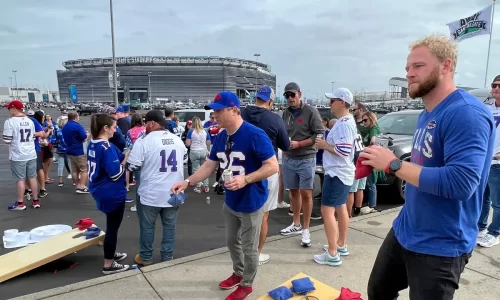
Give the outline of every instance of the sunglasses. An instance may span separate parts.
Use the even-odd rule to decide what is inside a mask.
[[[290,92],[286,92],[288,93],[284,93],[283,95],[286,99],[290,98],[294,98],[296,95],[297,94]]]
[[[232,149],[232,139],[230,135],[228,134],[225,147],[225,151],[228,156],[231,153]]]
[[[362,121],[366,123],[367,122],[370,120],[366,119],[362,119]]]
[[[499,88],[500,88],[500,84],[496,83],[492,83],[491,85],[492,89]]]

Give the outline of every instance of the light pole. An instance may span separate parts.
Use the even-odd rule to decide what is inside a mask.
[[[17,79],[17,70],[13,70],[12,72],[14,73],[15,84],[16,90],[16,100],[18,100],[19,96],[18,88]]]
[[[331,82],[332,86],[332,94],[334,90],[334,83],[336,82],[333,81]]]
[[[111,30],[112,48],[113,68],[114,88],[115,107],[118,107],[118,99],[117,80],[117,74],[116,65],[115,50],[114,31],[113,10],[113,0],[110,0],[110,14]]]
[[[262,56],[259,54],[254,54],[254,57],[256,57],[256,62],[258,62],[258,57]]]
[[[151,104],[151,82],[150,80],[151,76],[151,72],[148,72],[148,102],[150,106]]]
[[[95,85],[91,85],[92,93],[92,103],[94,103],[94,88],[93,90],[94,86]]]

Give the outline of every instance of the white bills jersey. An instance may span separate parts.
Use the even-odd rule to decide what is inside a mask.
[[[357,131],[356,124],[352,115],[348,115],[337,120],[327,137],[326,142],[334,148],[335,155],[325,150],[323,154],[323,162],[324,172],[331,177],[337,176],[343,183],[345,185],[352,185],[354,180],[355,170],[355,166],[353,162],[356,149],[356,141]]]
[[[35,127],[33,121],[29,117],[23,116],[21,117],[11,117],[4,122],[3,139],[9,146],[9,159],[13,161],[27,161],[37,158],[34,141]]]
[[[138,192],[141,204],[157,207],[172,207],[167,201],[170,199],[170,190],[174,184],[184,180],[184,162],[187,162],[187,149],[181,139],[174,134],[166,130],[151,132],[144,137],[136,140],[127,161],[128,170],[140,170],[140,182]]]

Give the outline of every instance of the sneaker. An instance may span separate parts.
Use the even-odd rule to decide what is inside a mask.
[[[26,189],[24,193],[24,197],[25,197],[27,201],[30,201],[32,197],[32,191],[28,189]]]
[[[104,275],[108,275],[122,272],[126,271],[129,269],[129,265],[124,265],[120,264],[115,261],[113,261],[112,265],[109,267],[103,267],[103,269],[102,271]]]
[[[59,182],[58,185],[58,187],[63,187],[64,185],[64,183],[63,182]]]
[[[44,189],[40,189],[38,196],[39,198],[43,198],[47,196],[48,194],[48,192]]]
[[[119,262],[125,259],[126,257],[127,259],[127,255],[126,253],[122,253],[116,252],[114,256],[114,260],[117,262]]]
[[[211,190],[210,189],[209,186],[204,186],[204,192],[207,193]]]
[[[369,214],[377,211],[373,208],[367,206],[362,208],[361,209],[361,214],[366,215],[364,214]]]
[[[126,198],[125,201],[126,203],[130,203],[134,202],[134,199],[130,198]]]
[[[487,229],[482,229],[484,230],[479,231],[477,238],[480,239],[485,237],[488,232]]]
[[[135,186],[136,185],[136,181],[134,180],[128,184],[130,185],[128,186]]]
[[[89,190],[85,187],[83,188],[79,188],[81,189],[77,188],[76,191],[76,193],[79,194],[88,194],[89,192]]]
[[[304,229],[302,232],[301,246],[302,245],[304,247],[309,247],[311,246],[311,242],[309,229]]]
[[[252,294],[252,287],[241,286],[237,286],[239,287],[233,292],[226,297],[226,300],[241,300],[245,299]]]
[[[337,266],[341,265],[343,263],[338,252],[335,256],[331,256],[328,252],[329,251],[326,251],[322,254],[313,256],[313,260],[317,263],[322,265]]]
[[[267,254],[260,253],[259,256],[259,265],[262,265],[268,263],[270,259],[270,256]]]
[[[233,273],[230,277],[223,281],[219,283],[219,288],[224,289],[226,290],[231,289],[239,285],[243,278],[241,277],[243,276],[239,276]]]
[[[41,207],[40,202],[39,200],[33,200],[32,205],[33,208],[39,208]]]
[[[293,211],[290,209],[289,208],[288,214],[291,216],[293,216]],[[303,213],[303,212],[301,212],[300,214],[302,217]]]
[[[322,193],[318,194],[318,195],[314,197],[314,200],[322,200]]]
[[[136,254],[134,261],[135,259],[135,261],[138,265],[147,266],[151,265],[154,262],[152,261],[144,261],[140,255],[141,254]]]
[[[298,235],[302,233],[302,227],[303,226],[299,225],[298,226],[293,223],[291,225],[280,231],[280,234],[285,236],[292,235]]]
[[[67,179],[72,179],[72,175],[70,173],[67,177]]]
[[[290,208],[290,204],[284,201],[280,203],[279,202],[277,207],[280,208]]]
[[[136,212],[137,210],[137,209],[136,205],[133,206],[129,209],[133,212]]]
[[[201,187],[195,187],[194,190],[194,192],[199,193],[203,192],[201,191]]]
[[[484,237],[479,240],[477,244],[482,247],[484,247],[489,248],[494,246],[500,244],[500,236],[498,236],[496,237],[489,233],[487,233]]]
[[[213,183],[215,184],[212,185],[212,189],[213,188],[217,187],[218,183],[217,181]]]
[[[322,218],[322,216],[314,212],[312,212],[310,219],[315,220],[321,220]]]
[[[9,204],[8,209],[12,211],[17,211],[26,210],[26,204],[25,206],[24,202],[16,202],[12,205],[10,205]]]
[[[342,246],[342,247],[337,245],[337,253],[342,256],[348,256],[350,254],[348,250],[347,245]],[[328,251],[328,245],[324,245],[323,248],[326,251]]]

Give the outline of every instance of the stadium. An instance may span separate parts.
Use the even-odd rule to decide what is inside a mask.
[[[118,92],[119,102],[159,103],[164,102],[206,102],[212,100],[215,95],[222,90],[228,90],[234,92],[242,99],[249,98],[262,85],[268,85],[276,89],[276,76],[272,74],[269,66],[260,62],[235,58],[209,57],[177,57],[155,56],[142,56],[138,57],[116,57]],[[113,58],[93,58],[67,61],[63,62],[64,70],[57,70],[57,77],[61,101],[69,100],[75,102],[113,102]]]

